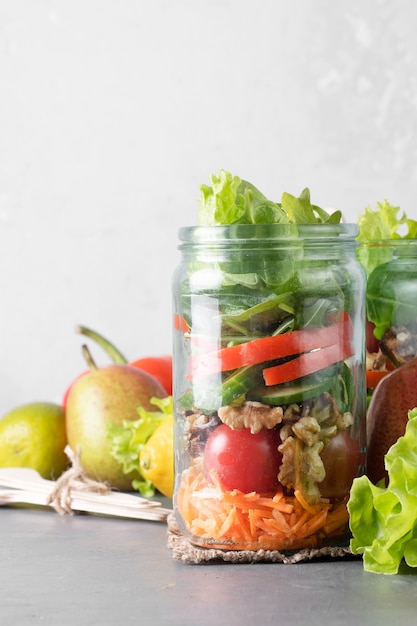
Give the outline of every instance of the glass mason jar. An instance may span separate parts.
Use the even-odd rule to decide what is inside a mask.
[[[241,225],[182,228],[179,233],[182,261],[175,275],[173,291],[175,331],[174,340],[175,470],[174,509],[181,532],[196,546],[247,550],[272,549],[289,551],[312,547],[348,545],[349,539],[347,501],[352,479],[364,472],[365,427],[365,384],[364,380],[365,332],[365,273],[356,258],[355,224],[280,225]]]
[[[368,352],[376,355],[374,359],[368,359],[368,364],[383,372],[388,362],[388,369],[399,366],[417,356],[417,239],[392,239],[359,244],[358,257],[365,267],[367,274],[366,301],[367,321],[367,332],[366,343]]]

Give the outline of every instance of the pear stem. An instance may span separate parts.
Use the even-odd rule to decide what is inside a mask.
[[[93,340],[100,345],[112,360],[115,364],[127,364],[127,360],[124,356],[109,340],[105,338],[100,334],[93,330],[87,327],[80,325],[76,325],[75,331]]]
[[[98,367],[93,358],[89,350],[87,345],[83,344],[82,347],[82,352],[85,359],[89,368],[93,371],[97,371]]]

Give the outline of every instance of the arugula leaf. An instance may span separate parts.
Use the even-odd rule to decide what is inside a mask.
[[[408,421],[405,432],[389,450],[385,456],[385,464],[389,478],[387,487],[382,480],[375,486],[366,476],[354,479],[347,507],[350,515],[350,526],[353,537],[351,541],[351,549],[354,554],[363,554],[364,569],[367,571],[386,574],[397,574],[403,559],[411,567],[417,567],[417,451],[415,443],[417,439],[417,407],[408,412]]]
[[[248,224],[270,224],[285,223],[302,224],[322,222],[339,223],[341,219],[341,211],[336,211],[331,214],[317,206],[311,204],[309,188],[304,189],[299,198],[283,192],[281,203],[274,202],[265,197],[254,185],[220,168],[218,175],[214,174],[210,177],[211,185],[200,185],[201,194],[199,201],[198,223],[203,226],[226,225],[235,223]]]
[[[132,482],[133,489],[140,491],[141,495],[148,498],[153,496],[155,492],[155,488],[151,482],[143,477],[140,467],[140,451],[162,421],[173,413],[173,400],[171,395],[161,399],[155,397],[151,399],[151,403],[160,409],[157,411],[148,411],[142,407],[138,408],[139,419],[133,421],[123,420],[121,426],[109,422],[108,429],[108,438],[110,442],[111,453],[114,458],[121,463],[123,471],[126,474],[133,472],[136,477]]]

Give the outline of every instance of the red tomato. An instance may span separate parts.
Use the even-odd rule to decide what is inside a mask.
[[[234,430],[225,424],[221,424],[210,435],[205,446],[204,461],[206,471],[215,471],[225,489],[230,490],[237,489],[246,493],[254,491],[261,493],[276,491],[278,484],[278,472],[282,460],[282,456],[277,449],[281,442],[279,432],[275,430],[270,430],[263,428],[258,434],[251,434],[250,429]]]
[[[326,472],[326,477],[319,485],[321,495],[326,498],[337,499],[342,499],[349,493],[353,480],[358,474],[358,470],[360,463],[360,450],[358,441],[351,438],[348,430],[343,430],[330,440],[330,444],[322,450],[321,456]]]
[[[172,357],[168,355],[157,357],[143,357],[129,363],[131,366],[136,367],[146,372],[156,378],[164,388],[168,395],[172,395]]]

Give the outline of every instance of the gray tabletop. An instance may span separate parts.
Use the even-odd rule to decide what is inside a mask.
[[[51,510],[1,508],[0,513],[0,626],[14,626],[38,624],[58,626],[75,625],[173,625],[177,626],[298,624],[321,625],[415,625],[417,621],[417,571],[404,569],[396,577],[365,573],[360,559],[343,559],[294,564],[218,564],[190,565],[173,560],[166,541],[167,528],[164,523],[127,520],[85,515],[61,516]]]

